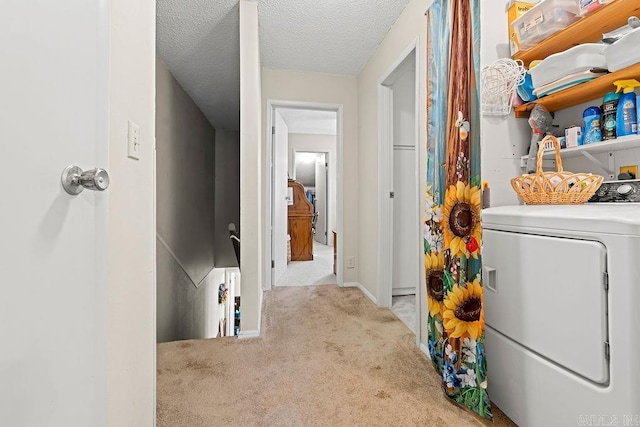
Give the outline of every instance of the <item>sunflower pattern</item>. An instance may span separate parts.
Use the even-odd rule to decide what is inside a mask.
[[[475,31],[468,37],[457,39],[459,34],[472,28],[479,28],[480,0],[435,0],[429,11],[428,25],[429,39],[427,176],[427,186],[423,227],[426,300],[429,313],[427,326],[429,355],[440,377],[443,390],[451,399],[488,419],[492,419],[491,405],[487,392],[487,366],[485,354],[485,340],[484,305],[481,270],[482,252],[480,151],[479,128],[479,92],[477,86],[479,45]],[[435,58],[452,58],[441,62]],[[458,54],[466,49],[465,55]]]
[[[453,286],[453,288],[446,296],[444,300],[443,323],[445,329],[451,338],[458,338],[462,339],[467,338],[477,341],[484,331],[484,313],[482,309],[482,289],[479,278],[478,278],[462,287],[457,284]]]
[[[424,233],[426,291],[429,314],[427,327],[428,333],[428,347],[432,362],[441,375],[443,390],[455,401],[470,408],[484,417],[492,419],[491,408],[487,391],[486,360],[484,356],[484,323],[483,294],[481,278],[481,246],[482,238],[480,222],[481,198],[479,176],[475,176],[470,183],[458,182],[446,189],[443,204],[438,203],[438,194],[431,194],[431,186],[427,187]]]
[[[480,250],[481,238],[481,226],[480,222],[481,202],[481,190],[476,186],[472,186],[459,181],[455,185],[451,185],[447,191],[445,198],[443,223],[442,226],[444,234],[444,245],[450,249],[452,255],[456,257],[471,256],[477,259]]]
[[[444,253],[430,252],[425,255],[425,265],[428,307],[430,316],[442,316],[444,305],[444,285],[443,281],[444,275]]]

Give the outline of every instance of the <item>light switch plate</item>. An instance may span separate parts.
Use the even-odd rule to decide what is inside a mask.
[[[347,257],[347,268],[351,269],[354,268],[355,268],[355,258],[354,256],[351,256]]]
[[[138,160],[140,159],[140,134],[139,125],[138,125],[131,121],[128,121],[128,157]]]

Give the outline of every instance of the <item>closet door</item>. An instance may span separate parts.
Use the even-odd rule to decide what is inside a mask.
[[[416,188],[414,170],[414,149],[405,147],[393,148],[394,159],[393,173],[394,181],[393,218],[393,256],[392,295],[410,295],[416,293],[416,285],[419,281],[418,270],[416,266],[417,253],[415,229],[415,202]]]
[[[416,151],[415,72],[411,69],[406,69],[392,86],[393,100],[393,190],[394,194],[393,205],[393,251],[392,296],[416,294],[416,288],[419,282],[419,268],[420,248],[418,242],[419,228],[416,174]]]

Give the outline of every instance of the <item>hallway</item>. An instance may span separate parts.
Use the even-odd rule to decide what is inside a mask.
[[[336,284],[336,276],[332,273],[333,265],[333,247],[321,244],[314,240],[313,245],[314,259],[311,261],[295,261],[288,263],[286,271],[280,279],[276,281],[275,286],[305,286],[327,284]]]
[[[416,319],[416,295],[404,295],[400,296],[392,296],[392,305],[391,310],[411,331],[415,333]]]
[[[185,427],[228,425],[305,426],[313,425],[376,426],[445,426],[514,425],[494,406],[495,424],[480,420],[449,401],[441,391],[439,375],[435,372],[428,358],[416,348],[414,334],[388,310],[375,307],[358,289],[318,286],[276,288],[265,294],[261,338],[242,340],[227,338],[166,343],[157,345],[157,368],[158,426]]]

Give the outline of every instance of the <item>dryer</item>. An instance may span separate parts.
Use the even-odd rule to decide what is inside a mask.
[[[518,426],[616,425],[640,425],[640,204],[591,203],[578,206],[506,206],[483,210],[483,273],[489,396]]]

